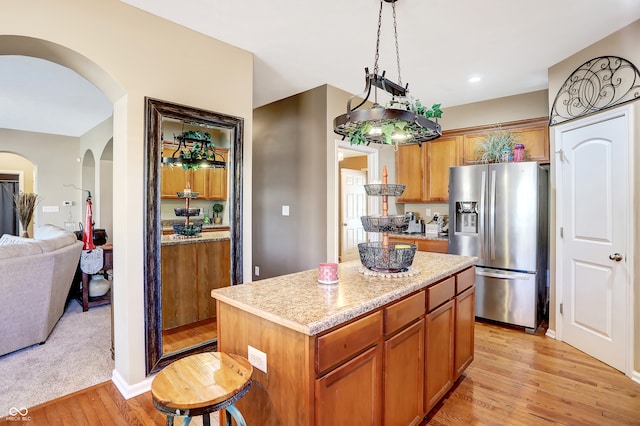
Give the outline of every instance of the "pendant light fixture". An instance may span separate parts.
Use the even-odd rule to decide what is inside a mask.
[[[350,97],[347,103],[347,113],[334,118],[334,132],[350,140],[351,144],[368,144],[372,143],[389,144],[418,144],[439,138],[441,134],[441,127],[436,121],[442,114],[439,104],[435,104],[430,108],[423,106],[421,102],[410,97],[407,85],[403,87],[400,72],[400,65],[398,39],[395,4],[397,0],[380,0],[375,58],[373,73],[369,73],[369,69],[365,67],[365,75],[366,79],[365,90],[363,94]],[[396,59],[398,70],[398,83],[393,82],[385,77],[384,71],[380,75],[378,67],[380,38],[382,18],[383,1],[392,5],[396,53]],[[391,95],[391,100],[384,106],[378,104],[378,88]],[[372,93],[373,86],[374,103],[371,108],[359,110],[369,99]],[[352,102],[356,97],[364,98],[355,108],[351,107]]]
[[[186,131],[179,135],[174,137],[174,141],[178,141],[178,147],[170,157],[162,157],[162,161],[163,165],[176,166],[181,166],[184,170],[203,168],[207,167],[214,168],[226,168],[226,163],[223,156],[215,152],[215,146],[209,133],[197,131]],[[218,161],[216,157],[223,159]]]

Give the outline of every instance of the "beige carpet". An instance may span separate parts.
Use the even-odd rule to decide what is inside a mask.
[[[35,345],[0,357],[0,418],[7,416],[11,407],[28,408],[79,390],[111,379],[114,363],[111,357],[110,347],[111,343],[111,321],[109,305],[94,307],[83,313],[78,301],[72,300],[67,305],[64,313],[44,345]]]

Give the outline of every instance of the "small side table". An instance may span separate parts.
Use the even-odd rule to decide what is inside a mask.
[[[174,416],[184,416],[183,425],[188,425],[193,416],[203,416],[203,426],[210,426],[210,413],[226,409],[226,424],[230,426],[232,416],[238,426],[246,426],[244,419],[234,403],[244,396],[251,386],[251,376],[254,369],[247,359],[238,355],[219,352],[206,352],[186,357],[172,363],[159,372],[153,380],[151,386],[153,405],[161,412],[167,415],[166,426],[173,426]]]
[[[108,304],[111,302],[111,289],[103,296],[93,298],[89,299],[89,283],[91,275],[84,272],[82,272],[82,286],[81,297],[78,298],[82,306],[84,312],[86,312],[90,307]],[[110,243],[104,246],[99,246],[103,251],[103,270],[106,271],[113,268],[113,247]]]

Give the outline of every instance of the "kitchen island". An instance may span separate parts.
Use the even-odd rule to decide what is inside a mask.
[[[249,424],[271,425],[400,424],[418,424],[426,414],[446,393],[473,358],[473,302],[476,258],[443,254],[417,252],[411,269],[402,277],[370,276],[358,260],[339,265],[339,283],[334,285],[318,285],[316,269],[212,291],[212,295],[217,301],[218,325],[218,350],[248,357],[255,366],[252,389],[237,404]]]

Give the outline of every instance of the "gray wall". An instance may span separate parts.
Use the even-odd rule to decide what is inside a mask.
[[[325,205],[327,190],[326,155],[326,86],[322,86],[264,106],[254,110],[253,155],[253,223],[252,227],[253,241],[253,265],[260,267],[260,277],[253,275],[253,279],[262,279],[314,268],[321,262],[325,261],[327,217]],[[282,205],[289,205],[290,216],[282,216]]]

